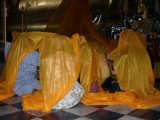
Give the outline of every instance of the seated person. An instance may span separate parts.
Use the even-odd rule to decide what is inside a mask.
[[[35,51],[32,52],[24,57],[19,67],[16,80],[14,88],[14,90],[13,90],[16,95],[21,96],[28,94],[33,94],[35,90],[35,89],[40,90],[41,88],[40,81],[36,79],[35,80],[37,66],[39,66],[39,52]]]
[[[33,51],[24,57],[19,67],[16,80],[15,85],[13,90],[15,94],[19,96],[23,96],[27,94],[31,94],[33,95],[37,90],[41,90],[40,80],[35,79],[36,76],[37,66],[39,66],[40,57],[39,52],[35,51]],[[84,92],[84,91],[81,85],[77,82],[73,85],[73,87],[72,88],[64,98],[55,105],[52,109],[65,109],[73,107],[78,104],[83,96]],[[11,46],[11,44],[9,44],[7,48],[6,46],[5,53],[5,59],[7,56],[7,54]]]
[[[22,96],[28,94],[33,94],[36,90],[40,90],[41,89],[40,82],[39,80],[35,79],[37,66],[39,66],[39,52],[35,51],[34,51],[30,53],[24,57],[19,67],[16,80],[15,85],[13,90],[16,95],[18,96]],[[5,59],[7,56],[7,54],[11,46],[11,43],[7,42],[5,44],[5,49],[4,53],[5,55]]]
[[[114,69],[111,61],[110,60],[110,56],[107,52],[107,48],[106,50],[106,54],[105,55],[109,69],[111,74],[105,81],[102,85],[102,87],[104,90],[108,90],[109,88],[109,92],[112,93],[116,92],[120,92],[121,90],[119,86],[118,79],[117,81],[116,73]]]

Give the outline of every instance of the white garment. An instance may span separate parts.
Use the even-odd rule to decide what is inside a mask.
[[[77,82],[76,82],[72,88],[66,96],[53,107],[52,109],[65,109],[73,107],[78,104],[83,96],[84,92],[84,90],[81,85]]]

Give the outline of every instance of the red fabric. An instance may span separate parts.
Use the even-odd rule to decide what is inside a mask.
[[[93,93],[97,93],[99,88],[98,82],[96,81],[94,82],[92,82],[90,88],[90,92]]]

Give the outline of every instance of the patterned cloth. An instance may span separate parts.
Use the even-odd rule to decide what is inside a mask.
[[[98,82],[96,81],[94,82],[92,82],[90,88],[90,92],[93,93],[97,93],[99,88]]]
[[[41,89],[40,82],[40,81],[35,79],[36,71],[38,65],[39,67],[39,52],[35,51],[32,52],[24,57],[19,67],[16,80],[14,88],[14,90],[13,90],[16,95],[21,96],[28,94],[31,94],[33,89],[41,90],[39,89]],[[5,49],[4,53],[5,55],[5,59],[7,56],[7,54],[11,46],[11,43],[6,42],[5,45]]]
[[[33,89],[41,90],[39,89],[41,89],[40,82],[40,81],[35,79],[37,66],[39,66],[39,53],[36,51],[34,51],[24,57],[19,67],[17,77],[14,88],[15,95],[16,93],[18,96],[22,96],[27,94],[31,94]]]
[[[65,109],[73,107],[77,105],[80,101],[83,96],[84,92],[84,90],[81,85],[77,82],[76,82],[72,88],[66,96],[51,109]]]

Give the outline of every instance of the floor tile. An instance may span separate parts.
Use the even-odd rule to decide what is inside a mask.
[[[22,111],[18,111],[20,112],[16,112],[8,115],[0,116],[0,120],[28,120],[36,117],[34,116]]]
[[[116,120],[145,120],[143,119],[134,117],[126,115],[122,117]]]
[[[97,111],[85,116],[84,117],[94,120],[116,120],[124,115],[117,113],[105,110],[100,110],[98,111]]]
[[[79,117],[79,118],[73,120],[93,120],[88,118],[83,117]]]
[[[79,118],[80,116],[75,115],[71,113],[66,112],[61,110],[61,111],[54,112],[44,116],[40,117],[41,118],[44,120],[73,120]]]
[[[132,113],[127,114],[134,117],[136,117],[149,120],[156,120],[160,119],[160,112],[158,111],[156,111],[147,109],[145,110],[137,110],[130,112]]]
[[[16,112],[21,111],[21,110],[9,105],[4,106],[0,107],[0,116],[6,115],[9,114]]]
[[[29,119],[32,120],[44,120],[40,118],[32,118],[34,119]]]
[[[20,102],[21,103],[16,103],[11,105],[21,110],[24,109],[22,107],[22,103]]]
[[[69,109],[63,110],[71,113],[72,113],[79,116],[84,116],[91,113],[96,111],[100,109],[98,108],[96,108],[94,107],[81,104],[80,104],[75,107]]]
[[[0,101],[0,107],[2,106],[9,105],[5,103],[3,103],[5,102]]]
[[[17,103],[22,102],[22,97],[16,96],[14,97],[12,97],[8,99],[3,100],[2,102],[4,102],[8,104],[13,104]]]
[[[150,108],[149,109],[157,111],[160,111],[160,104],[159,106],[155,106]]]
[[[24,111],[26,112],[37,117],[39,117],[47,115],[47,113],[43,113],[43,112],[36,110],[38,111],[34,110],[27,110],[29,111]]]
[[[122,105],[116,105],[108,106],[102,109],[104,109],[109,111],[116,112],[122,114],[127,114],[134,110],[136,110],[125,105],[121,104]]]

